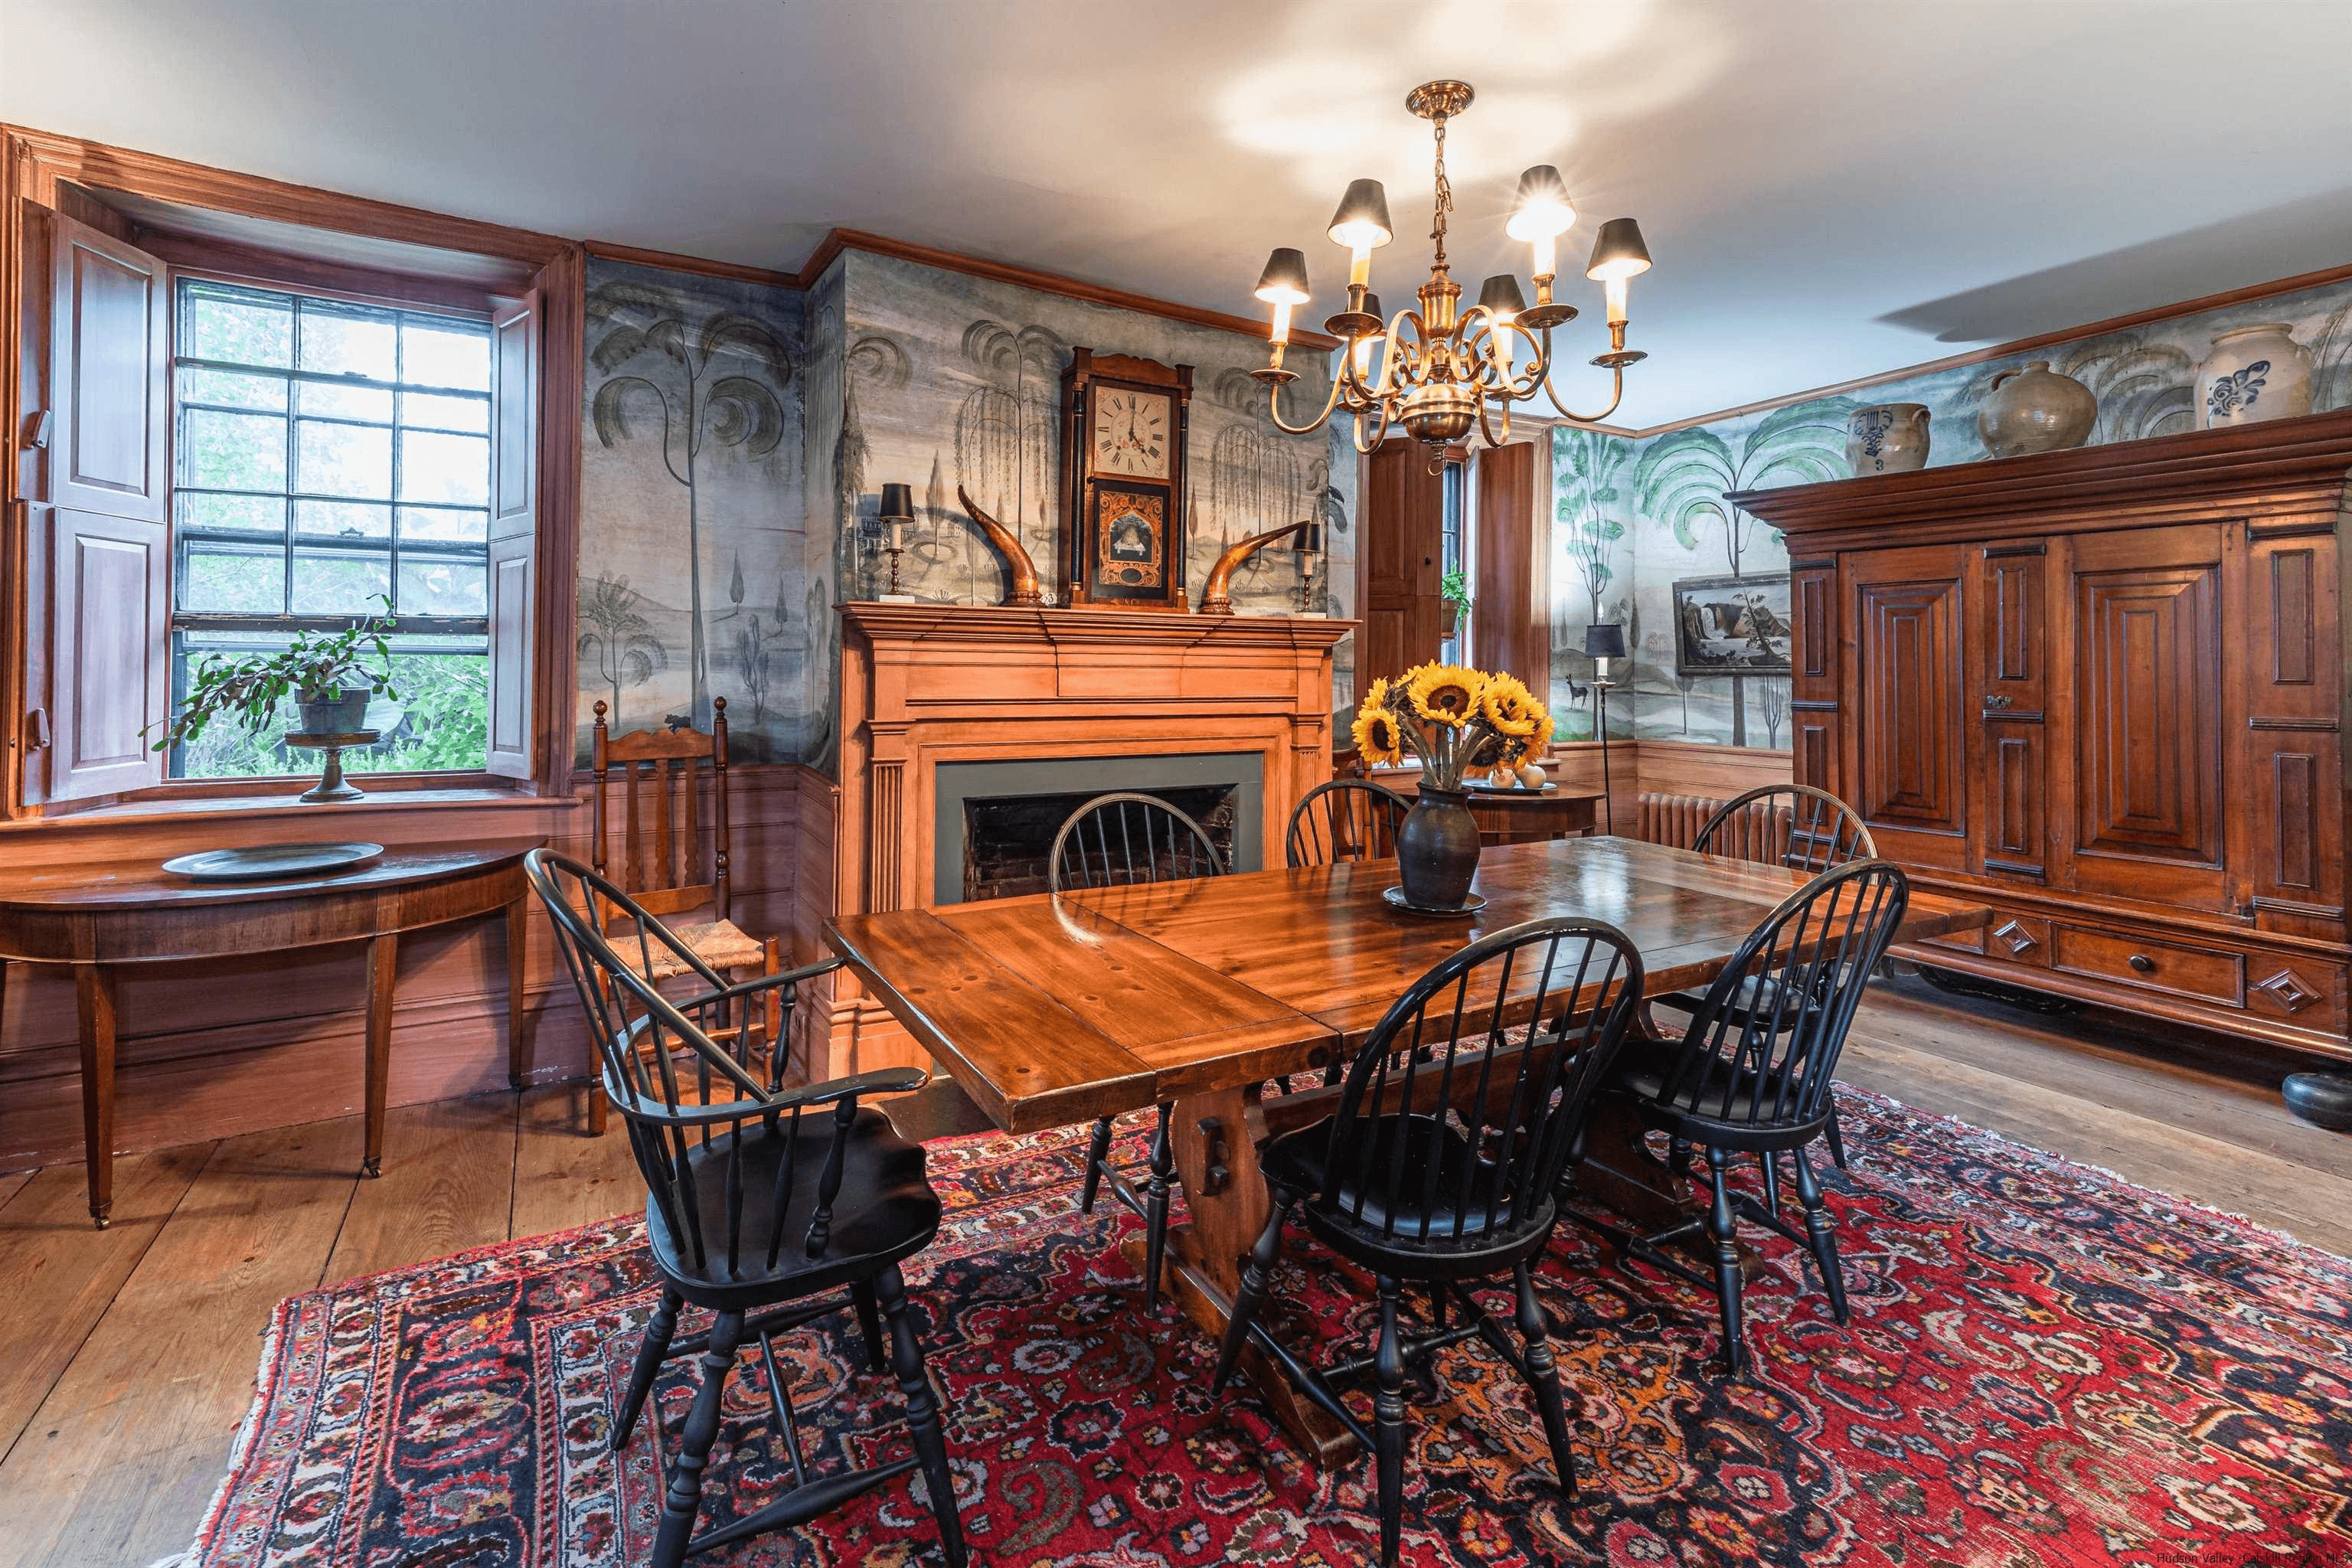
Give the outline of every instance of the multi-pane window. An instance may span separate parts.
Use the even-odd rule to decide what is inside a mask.
[[[491,415],[489,323],[481,318],[382,308],[196,279],[177,284],[173,383],[173,702],[185,691],[191,667],[216,655],[282,648],[296,629],[331,629],[389,613],[397,701],[377,701],[368,716],[380,742],[344,755],[352,771],[481,769],[487,739],[487,562]],[[219,722],[172,757],[174,777],[299,773],[315,766],[315,753],[289,753],[279,739],[294,720],[289,703],[285,724],[256,736]]]
[[[1441,572],[1449,577],[1467,570],[1465,524],[1466,465],[1460,460],[1448,460],[1443,466],[1441,497]],[[1442,640],[1440,658],[1446,663],[1460,663],[1468,646],[1468,616],[1465,613],[1456,626],[1454,635]]]

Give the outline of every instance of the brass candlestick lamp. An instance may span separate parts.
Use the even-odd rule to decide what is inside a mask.
[[[1477,304],[1457,311],[1462,288],[1451,279],[1444,244],[1453,198],[1444,160],[1447,122],[1466,110],[1475,94],[1468,83],[1439,79],[1416,88],[1406,106],[1434,127],[1433,258],[1428,280],[1416,290],[1417,304],[1385,321],[1369,288],[1370,252],[1394,237],[1382,184],[1368,178],[1351,182],[1328,229],[1329,238],[1350,250],[1348,307],[1327,320],[1325,329],[1348,342],[1323,411],[1303,426],[1282,419],[1282,390],[1297,374],[1283,367],[1292,313],[1311,298],[1304,258],[1296,247],[1273,250],[1255,293],[1273,310],[1271,363],[1251,374],[1269,385],[1269,416],[1283,431],[1300,435],[1320,428],[1342,407],[1352,415],[1354,445],[1366,453],[1381,444],[1392,421],[1434,449],[1460,440],[1475,423],[1491,447],[1507,442],[1511,405],[1544,395],[1571,422],[1590,424],[1609,416],[1622,401],[1625,368],[1647,356],[1625,348],[1630,279],[1651,268],[1651,260],[1635,219],[1618,217],[1601,224],[1585,276],[1603,284],[1612,347],[1591,363],[1612,373],[1612,395],[1605,406],[1588,414],[1571,413],[1551,386],[1552,331],[1579,314],[1575,307],[1554,300],[1557,243],[1577,216],[1555,166],[1530,166],[1521,176],[1508,236],[1531,244],[1536,304],[1528,306],[1515,277],[1500,274],[1484,280]]]
[[[910,604],[918,602],[915,596],[902,591],[900,584],[900,560],[906,549],[905,530],[914,516],[910,485],[904,483],[886,483],[883,487],[877,518],[887,529],[885,549],[889,558],[888,590],[880,595],[880,602]]]

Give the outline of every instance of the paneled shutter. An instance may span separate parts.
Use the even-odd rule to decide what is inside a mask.
[[[488,770],[497,775],[528,779],[533,775],[532,656],[538,506],[538,431],[541,353],[540,292],[534,289],[520,301],[501,302],[493,319],[492,353],[493,426],[491,506],[488,548]]]

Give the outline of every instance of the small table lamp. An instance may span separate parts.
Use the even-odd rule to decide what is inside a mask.
[[[1317,559],[1324,550],[1323,523],[1318,516],[1302,525],[1296,542],[1300,613],[1304,616],[1319,616],[1325,614],[1317,587]]]
[[[899,579],[899,560],[905,550],[905,528],[914,516],[910,485],[903,483],[887,483],[883,486],[877,519],[887,526],[888,541],[885,547],[889,556],[888,589],[879,598],[884,603],[917,603],[916,596],[901,592]]]
[[[1627,657],[1623,626],[1617,624],[1597,624],[1587,626],[1583,652],[1596,662],[1593,684],[1596,701],[1596,737],[1602,750],[1604,804],[1609,832],[1613,835],[1613,797],[1611,792],[1609,743],[1607,734],[1607,694],[1615,683],[1609,679],[1612,661]]]

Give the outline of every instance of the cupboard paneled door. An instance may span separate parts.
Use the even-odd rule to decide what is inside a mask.
[[[2220,910],[2229,907],[2223,868],[2221,529],[2218,523],[2076,535],[2063,542],[2065,582],[2058,646],[2068,650],[2061,678],[2073,685],[2061,708],[2071,712],[2072,887]]]
[[[1971,804],[1982,829],[1975,845],[1973,868],[1990,876],[2042,881],[2048,864],[2049,671],[2046,576],[2049,551],[2040,540],[1975,545],[1965,702],[1978,719],[1969,771]]]
[[[1861,812],[1883,854],[1907,863],[1966,869],[1969,862],[1968,733],[1963,699],[1967,635],[1964,552],[1959,546],[1923,546],[1856,552],[1844,558],[1844,601],[1852,619],[1845,687],[1853,699],[1844,773],[1852,786],[1851,803]]]

